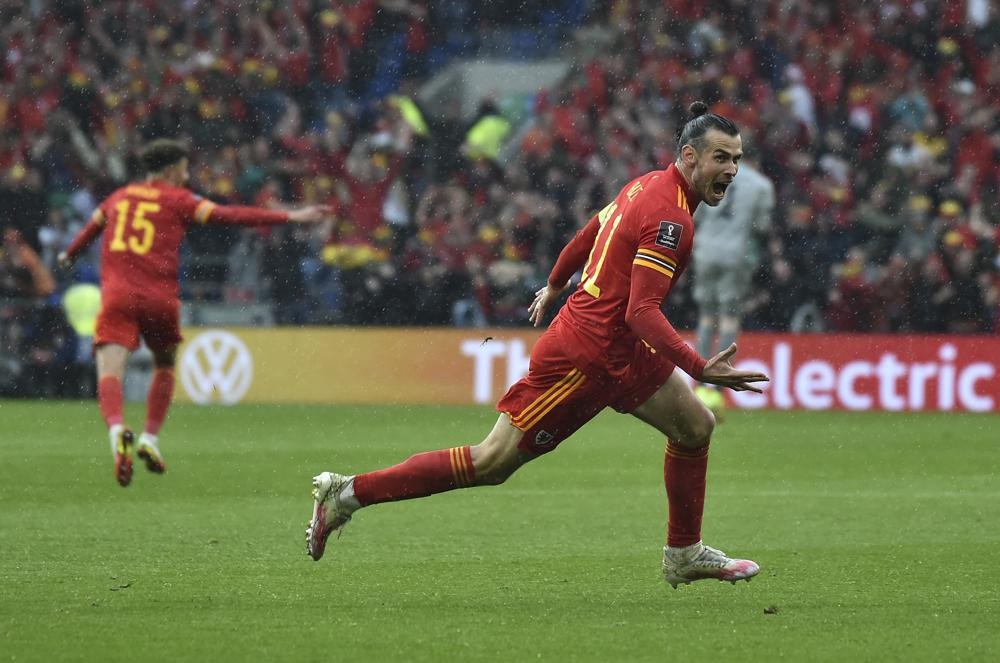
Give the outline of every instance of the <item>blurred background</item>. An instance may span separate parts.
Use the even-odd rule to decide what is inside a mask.
[[[320,228],[241,229],[213,226],[192,228],[181,257],[185,325],[248,327],[324,325],[526,327],[528,304],[569,237],[630,179],[674,160],[675,136],[689,103],[700,98],[741,126],[747,158],[774,181],[776,202],[770,226],[757,238],[751,291],[743,310],[746,331],[996,335],[1000,328],[1000,14],[996,2],[915,0],[867,2],[531,0],[481,3],[469,0],[111,1],[0,0],[0,228],[0,396],[80,397],[94,390],[90,352],[100,267],[96,245],[69,273],[56,270],[55,260],[105,195],[140,175],[135,152],[152,137],[179,137],[192,148],[192,189],[218,202],[269,206],[331,204],[337,217]],[[679,329],[693,329],[697,319],[688,272],[671,294],[667,315]]]

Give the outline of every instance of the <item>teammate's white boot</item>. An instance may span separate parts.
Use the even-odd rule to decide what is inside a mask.
[[[166,468],[162,455],[157,447],[158,437],[147,432],[144,432],[140,435],[137,447],[137,456],[144,461],[148,470],[153,473],[160,474],[164,473]]]
[[[127,428],[122,424],[115,424],[110,427],[109,432],[112,453],[114,458],[114,466],[116,481],[123,487],[127,487],[131,482],[133,471],[133,464],[132,457],[134,441],[134,436],[131,430]]]
[[[354,476],[346,476],[330,472],[324,472],[313,478],[313,490],[314,506],[311,520],[306,532],[307,553],[317,562],[324,554],[326,542],[331,533],[344,527],[351,519],[352,513],[360,506],[353,495],[353,484]]]
[[[749,580],[759,572],[759,565],[750,560],[734,559],[727,556],[722,551],[706,546],[701,541],[694,545],[677,548],[665,547],[662,566],[665,580],[676,589],[679,584],[689,584],[694,581],[705,579],[717,579],[721,581],[729,581],[734,584],[739,580]]]

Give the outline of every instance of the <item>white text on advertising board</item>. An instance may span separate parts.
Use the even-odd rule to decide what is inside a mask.
[[[737,367],[743,370],[765,371],[772,380],[764,395],[750,392],[732,392],[732,398],[739,406],[751,409],[770,407],[785,409],[797,407],[818,410],[840,407],[853,410],[921,411],[926,410],[950,411],[959,407],[974,412],[989,412],[996,408],[995,398],[980,389],[982,383],[994,379],[997,367],[988,362],[971,362],[961,365],[956,347],[946,342],[941,343],[934,361],[908,361],[891,352],[882,353],[877,359],[858,359],[837,367],[821,358],[812,358],[803,362],[796,360],[789,345],[779,342],[774,344],[770,361],[752,358],[736,362]]]
[[[527,373],[530,355],[524,341],[517,339],[508,341],[494,340],[487,342],[480,340],[464,340],[461,346],[462,355],[474,357],[473,388],[473,396],[476,403],[489,403],[497,399],[493,391],[495,359],[506,358],[506,378],[505,387],[511,386]]]
[[[839,364],[824,357],[822,352],[813,352],[804,357],[796,357],[789,342],[776,341],[770,348],[770,356],[753,355],[735,362],[738,369],[764,372],[771,377],[762,394],[747,392],[728,392],[737,406],[749,409],[769,408],[821,410],[839,408],[851,410],[916,411],[949,411],[959,409],[974,412],[992,412],[998,407],[989,383],[997,377],[997,367],[991,362],[963,360],[954,344],[943,341],[938,345],[936,355],[918,360],[905,358],[894,352],[875,353]],[[491,403],[499,398],[493,387],[497,369],[503,371],[506,386],[511,385],[527,373],[530,352],[522,340],[484,342],[470,339],[461,343],[462,354],[473,359],[472,392],[476,403]]]

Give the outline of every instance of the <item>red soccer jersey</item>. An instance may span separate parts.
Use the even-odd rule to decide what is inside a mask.
[[[99,234],[103,233],[101,260],[101,283],[103,297],[138,295],[153,299],[175,299],[179,293],[178,275],[179,249],[189,224],[193,222],[204,223],[209,221],[241,224],[286,222],[288,217],[286,212],[236,206],[220,206],[195,194],[186,188],[176,187],[166,182],[154,180],[129,185],[119,188],[103,201],[94,212],[89,223],[74,240],[66,252],[71,258],[79,253]]]
[[[625,370],[627,361],[633,354],[637,337],[694,377],[700,377],[705,361],[684,342],[666,319],[660,308],[672,285],[687,267],[692,247],[694,230],[691,199],[696,200],[682,174],[672,165],[664,171],[653,171],[634,180],[623,188],[613,202],[591,219],[561,253],[549,279],[551,286],[561,287],[582,264],[583,270],[581,283],[560,312],[562,327],[577,340],[568,349],[574,362],[581,370],[615,375]]]

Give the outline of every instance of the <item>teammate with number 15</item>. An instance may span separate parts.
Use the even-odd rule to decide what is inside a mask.
[[[161,138],[147,145],[140,157],[149,174],[146,179],[117,189],[96,208],[87,224],[58,259],[61,267],[68,268],[76,257],[103,233],[101,260],[101,301],[94,341],[100,411],[108,427],[117,481],[122,486],[129,485],[132,475],[133,432],[124,424],[122,382],[129,353],[139,348],[140,336],[153,353],[155,368],[148,395],[146,423],[136,452],[152,473],[164,473],[165,465],[157,444],[158,433],[168,411],[173,392],[176,349],[180,342],[178,265],[180,245],[190,223],[267,224],[320,221],[329,211],[326,207],[313,206],[287,212],[251,207],[217,205],[183,187],[189,179],[187,150],[178,142]]]
[[[759,571],[756,562],[731,558],[701,542],[701,529],[709,442],[715,418],[676,371],[676,366],[700,381],[739,390],[761,391],[754,383],[768,380],[762,373],[737,371],[730,363],[735,344],[707,361],[686,345],[661,312],[661,304],[688,263],[694,234],[692,213],[700,202],[714,206],[721,202],[742,158],[742,142],[736,125],[696,101],[679,137],[677,161],[665,170],[651,172],[627,184],[610,204],[590,220],[562,251],[547,281],[529,308],[529,317],[537,326],[576,272],[582,268],[582,282],[533,348],[527,376],[512,386],[496,407],[502,413],[490,434],[479,444],[417,454],[399,465],[353,476],[325,472],[315,477],[313,514],[307,533],[307,550],[314,559],[322,557],[329,534],[345,525],[357,509],[383,502],[421,497],[457,488],[501,483],[523,464],[553,449],[607,406],[632,415],[667,435],[664,476],[669,506],[667,537],[662,566],[665,580],[674,586],[708,578],[733,581],[750,578]]]

